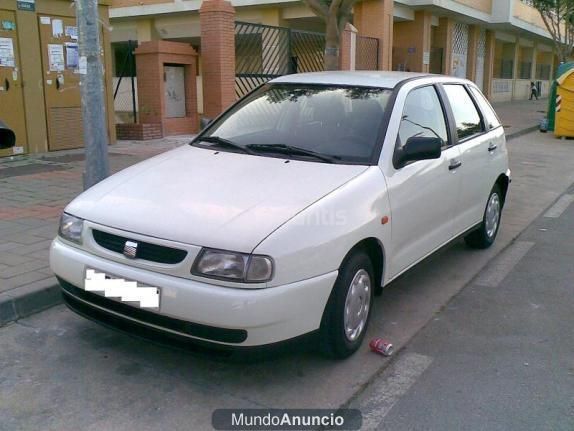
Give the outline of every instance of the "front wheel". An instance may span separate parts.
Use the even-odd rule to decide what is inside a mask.
[[[327,356],[340,359],[348,357],[357,350],[363,341],[370,316],[371,307],[373,302],[374,280],[374,273],[372,263],[367,254],[362,251],[358,251],[346,258],[340,269],[338,277],[335,283],[322,318],[320,333],[322,350]]]
[[[472,248],[483,249],[490,247],[494,243],[499,229],[503,203],[501,190],[497,183],[493,188],[489,196],[485,210],[482,223],[478,229],[472,232],[465,237],[466,244]]]

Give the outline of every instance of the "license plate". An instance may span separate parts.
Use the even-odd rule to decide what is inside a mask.
[[[160,295],[160,288],[149,286],[145,286],[138,282],[125,279],[92,269],[86,269],[84,289],[87,291],[96,293],[106,297],[135,305],[141,308],[152,309],[159,309]]]

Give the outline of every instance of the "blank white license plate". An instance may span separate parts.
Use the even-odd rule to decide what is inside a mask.
[[[106,297],[130,303],[130,305],[135,305],[141,308],[154,309],[158,309],[160,300],[160,289],[156,287],[144,286],[135,281],[128,280],[92,269],[86,268],[84,290],[100,294]]]

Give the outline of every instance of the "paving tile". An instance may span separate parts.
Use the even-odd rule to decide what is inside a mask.
[[[45,268],[46,264],[46,261],[38,259],[17,265],[4,270],[0,274],[0,278],[5,279],[10,279],[18,275],[23,274],[40,269],[41,268]]]
[[[18,275],[14,277],[6,279],[0,279],[0,292],[12,291],[12,289],[19,288],[25,285],[41,280],[48,278],[46,274],[40,272],[33,271]]]
[[[34,260],[34,257],[22,256],[5,251],[0,253],[0,264],[11,266],[17,265],[28,262]]]
[[[14,234],[5,235],[3,238],[9,241],[25,245],[35,244],[36,243],[45,241],[46,238],[40,237],[41,236],[30,235],[26,233],[12,233]]]
[[[26,245],[20,245],[16,248],[11,249],[10,252],[15,254],[22,255],[27,255],[34,252],[43,250],[46,251],[46,257],[47,255],[47,250],[49,249],[52,239],[45,239],[41,241],[34,244]]]
[[[4,243],[0,243],[0,252],[5,251],[11,250],[22,246],[22,245],[17,243],[11,242],[6,242]]]

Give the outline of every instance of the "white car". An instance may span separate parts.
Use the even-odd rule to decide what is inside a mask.
[[[334,357],[348,357],[362,344],[371,313],[374,293],[442,246],[462,236],[471,247],[486,248],[495,241],[510,180],[504,130],[487,100],[472,82],[447,76],[386,72],[327,72],[289,75],[271,81],[237,102],[211,124],[190,143],[121,171],[83,193],[65,208],[58,236],[51,244],[50,266],[60,281],[67,304],[78,313],[126,330],[144,329],[147,333],[228,346],[258,346],[283,341],[316,331],[324,351]]]

